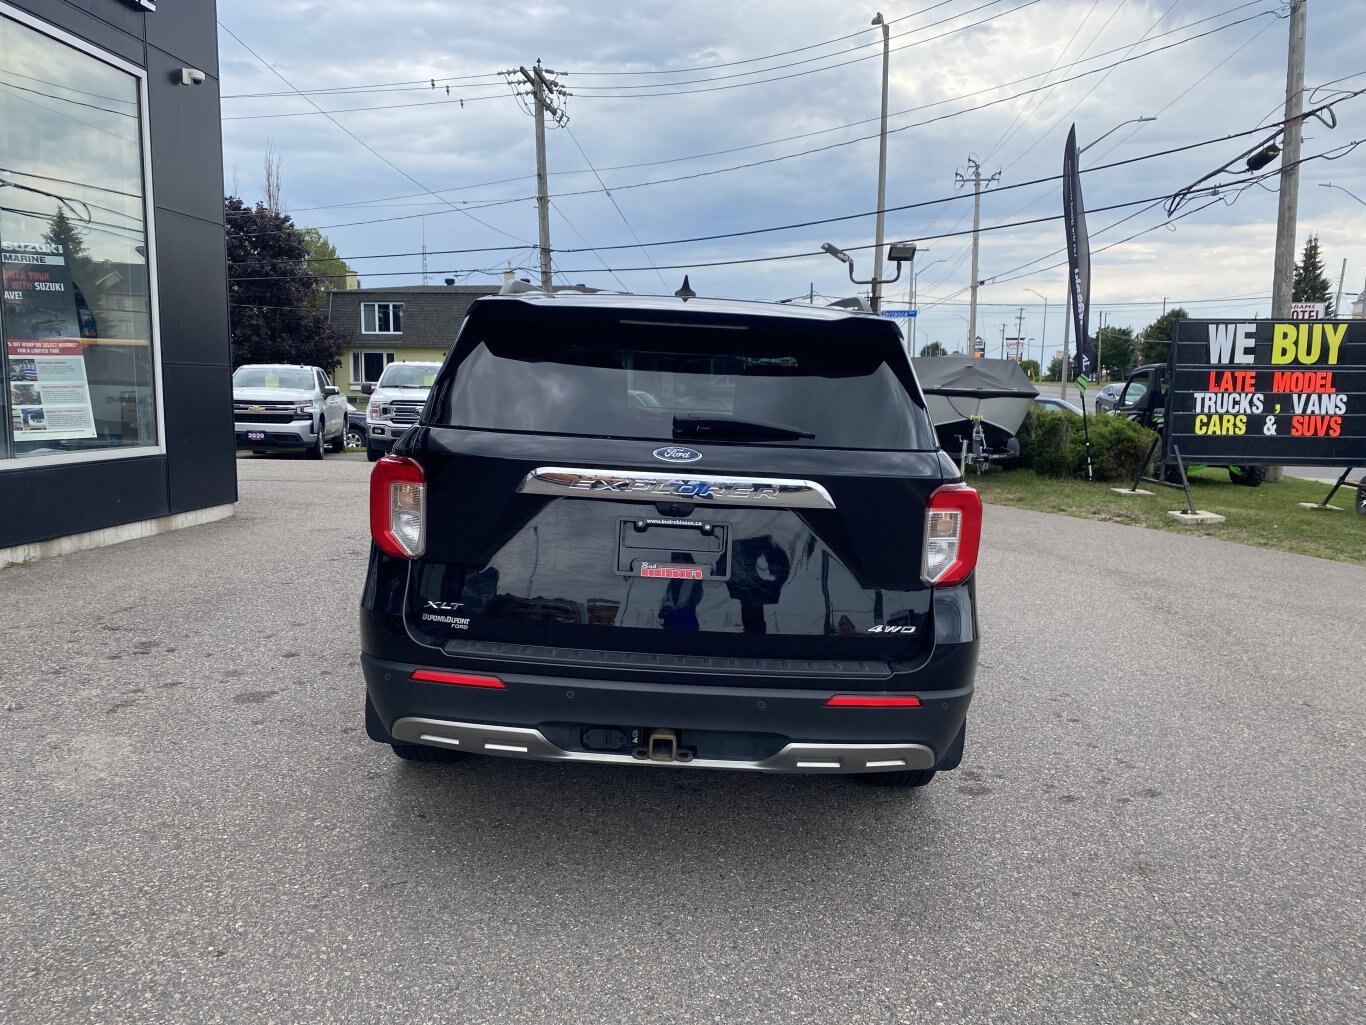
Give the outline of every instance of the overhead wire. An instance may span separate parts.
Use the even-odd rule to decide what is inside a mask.
[[[504,235],[524,244],[528,244],[524,239],[489,224],[432,192],[421,182],[380,153],[334,118],[331,114],[318,107],[317,109],[349,137],[392,169],[435,198],[475,222],[490,230]],[[293,85],[286,77],[268,63],[229,28],[220,21],[218,25],[261,64],[292,89]],[[316,104],[310,97],[302,97],[316,108]]]
[[[598,168],[603,173],[644,168],[711,158],[812,138],[875,123],[880,119],[875,117],[771,140],[697,154]],[[896,118],[1015,86],[1046,76],[1051,72],[1038,72],[1007,81],[891,113],[889,117]],[[300,208],[300,212],[313,210],[341,208],[415,198],[429,193],[421,192]],[[1261,3],[1266,0],[1250,0],[1234,7],[1153,37],[1153,41]],[[466,191],[529,180],[535,176],[523,175],[436,190],[440,193]],[[1264,11],[1190,37],[1176,41],[1163,49],[1195,41],[1254,20],[1272,11]],[[972,113],[990,106],[1029,95],[1038,90],[1027,90],[999,100],[953,112],[945,117]],[[1121,46],[1090,56],[1086,61],[1101,59],[1132,47]],[[799,151],[784,158],[788,159],[826,151],[835,147],[822,147]],[[866,135],[837,144],[843,146],[876,139],[879,135]],[[718,169],[705,173],[713,174],[735,169],[745,169],[758,164],[746,163]],[[1105,70],[1098,68],[1052,84],[1059,85]],[[556,178],[589,172],[580,170],[552,171],[551,176]],[[689,177],[685,176],[631,185],[669,184]],[[893,129],[897,131],[923,126],[931,121],[923,121]],[[1135,62],[1163,50],[1153,50],[1132,58]]]

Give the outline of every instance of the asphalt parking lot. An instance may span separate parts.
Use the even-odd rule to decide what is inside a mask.
[[[220,523],[1,571],[0,670],[0,1021],[20,1023],[604,1022],[1325,1023],[1362,1022],[1366,1005],[1366,568],[1162,533],[989,506],[979,575],[983,655],[964,768],[911,795],[840,780],[548,765],[476,758],[451,767],[402,763],[364,737],[354,619],[367,548],[366,461],[352,456],[324,460],[241,459],[238,515]]]

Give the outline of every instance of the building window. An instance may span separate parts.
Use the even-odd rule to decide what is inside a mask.
[[[0,218],[0,270],[3,274],[3,305],[0,310],[7,387],[0,394],[0,469],[121,453],[140,454],[159,445],[158,361],[146,211],[143,81],[137,70],[47,34],[17,18],[0,15]]]
[[[353,385],[359,385],[365,383],[376,383],[379,379],[387,365],[395,361],[396,354],[392,352],[351,352],[351,380]]]
[[[397,334],[402,332],[403,303],[362,303],[362,319],[361,332],[367,334]]]

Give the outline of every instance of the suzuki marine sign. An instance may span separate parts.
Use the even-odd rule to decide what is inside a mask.
[[[1177,445],[1183,460],[1225,463],[1266,463],[1366,467],[1366,321],[1270,320],[1239,322],[1186,320],[1175,325],[1172,359],[1172,392],[1168,405],[1167,443]]]

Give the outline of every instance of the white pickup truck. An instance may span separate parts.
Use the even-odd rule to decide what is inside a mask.
[[[325,446],[336,452],[344,451],[347,426],[347,413],[345,399],[319,367],[269,364],[240,366],[233,374],[233,400],[235,441],[238,448],[247,448],[259,454],[274,449],[294,449],[311,459],[323,459]]]
[[[363,384],[362,390],[369,398],[366,414],[367,456],[373,463],[392,450],[395,443],[419,418],[441,364],[434,362],[393,362],[386,367],[377,384]]]

